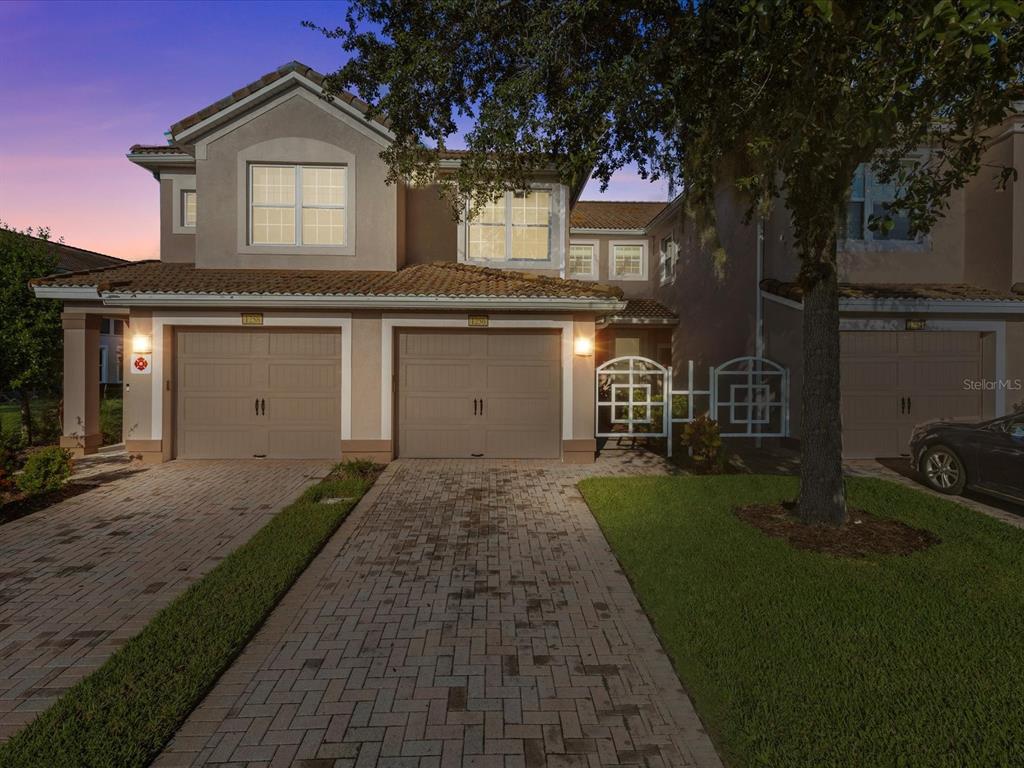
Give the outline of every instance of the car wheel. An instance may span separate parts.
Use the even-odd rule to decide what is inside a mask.
[[[952,450],[943,446],[936,446],[926,451],[920,462],[920,469],[926,483],[931,488],[942,493],[954,495],[962,493],[966,485],[967,479],[966,470],[961,460]]]

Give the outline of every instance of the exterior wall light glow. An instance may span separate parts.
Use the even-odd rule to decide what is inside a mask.
[[[134,354],[152,354],[152,338],[150,335],[142,334],[137,334],[133,336],[132,345],[132,350]]]
[[[591,339],[586,337],[576,337],[574,345],[574,351],[577,356],[590,356],[593,352],[593,344]]]

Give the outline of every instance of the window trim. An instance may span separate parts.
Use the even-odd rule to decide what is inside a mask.
[[[247,184],[247,246],[257,248],[297,248],[319,250],[342,249],[350,246],[348,221],[349,211],[349,168],[348,164],[324,163],[290,163],[251,161],[246,164]],[[302,198],[304,168],[339,168],[345,170],[345,201],[342,205],[326,204],[305,206]],[[253,169],[258,168],[291,168],[295,170],[294,179],[295,190],[294,203],[290,206],[283,204],[255,204],[253,195],[254,177]],[[345,236],[341,243],[321,244],[303,242],[302,235],[303,222],[302,211],[307,208],[342,210],[345,223]],[[255,243],[253,236],[254,217],[253,212],[256,207],[264,208],[287,209],[291,207],[295,216],[294,229],[294,241],[290,243]]]
[[[648,277],[648,239],[619,240],[609,240],[608,245],[608,272],[610,280],[621,281],[646,281]],[[641,246],[641,275],[620,275],[616,268],[615,250],[619,246]]]
[[[662,286],[670,284],[674,284],[675,280],[679,256],[679,246],[673,231],[667,235],[659,239],[659,282]],[[665,247],[666,240],[674,250],[670,253]],[[670,271],[666,274],[666,265],[670,265]]]
[[[919,235],[911,239],[876,239],[876,233],[869,228],[870,221],[873,214],[873,207],[876,201],[871,194],[871,189],[875,176],[871,162],[858,164],[855,174],[863,169],[864,177],[864,190],[862,196],[855,198],[852,194],[853,181],[851,179],[851,193],[846,202],[851,203],[860,203],[862,207],[862,232],[860,238],[851,238],[847,236],[847,227],[845,219],[841,222],[842,226],[837,228],[838,232],[837,243],[839,250],[852,251],[870,250],[875,251],[904,250],[918,250],[927,247],[928,235]],[[921,155],[910,154],[902,162],[908,163],[921,162],[925,159]]]
[[[565,263],[565,275],[567,279],[588,280],[598,280],[599,278],[601,253],[600,248],[600,240],[596,239],[580,239],[572,238],[569,243],[569,251],[566,252]],[[590,246],[593,251],[593,256],[591,264],[591,271],[587,273],[582,273],[570,272],[571,248],[574,246]]]
[[[547,259],[514,259],[507,256],[501,260],[492,260],[473,258],[469,256],[470,238],[469,208],[468,203],[457,231],[457,261],[485,267],[527,269],[563,269],[567,258],[566,248],[565,211],[566,191],[564,185],[553,183],[537,182],[530,184],[529,191],[547,191],[550,195],[548,253]],[[512,190],[504,192],[506,208],[506,254],[511,254],[511,200]]]

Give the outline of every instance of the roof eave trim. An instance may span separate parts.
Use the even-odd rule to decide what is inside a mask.
[[[108,306],[210,307],[257,306],[292,308],[330,308],[373,307],[397,309],[431,309],[544,310],[614,312],[624,310],[626,303],[617,299],[586,298],[494,297],[388,296],[249,294],[121,293],[107,290],[98,296]],[[84,293],[76,293],[74,298],[85,298]],[[93,298],[97,298],[95,289],[90,289]],[[56,295],[51,298],[66,298]]]
[[[570,227],[570,235],[598,235],[643,237],[647,235],[647,230],[643,228],[594,228]]]
[[[851,298],[839,298],[839,308],[841,312],[892,313],[956,313],[989,314],[1024,313],[1024,301],[1009,299],[965,299],[957,300],[921,298],[915,299]]]
[[[148,169],[161,166],[170,165],[186,165],[190,166],[196,164],[196,158],[185,153],[170,155],[165,155],[141,153],[127,153],[126,156],[129,161],[135,164]]]
[[[32,287],[36,297],[40,298],[66,300],[100,300],[101,298],[95,286],[67,286],[33,285]]]

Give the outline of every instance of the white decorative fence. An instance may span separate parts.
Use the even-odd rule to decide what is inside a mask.
[[[666,438],[670,457],[672,450],[674,424],[688,423],[703,413],[718,422],[722,437],[765,438],[789,436],[789,371],[769,359],[749,356],[736,358],[708,368],[706,389],[697,389],[694,361],[688,363],[685,389],[677,389],[673,370],[645,357],[627,356],[607,361],[596,369],[596,437],[626,437]]]

